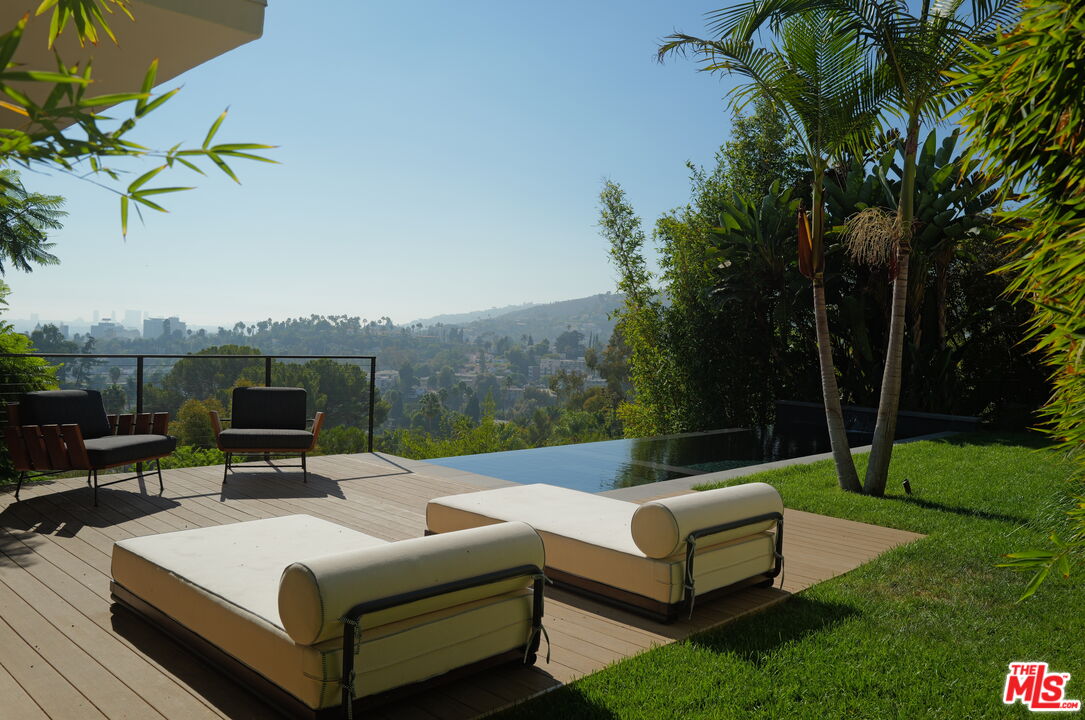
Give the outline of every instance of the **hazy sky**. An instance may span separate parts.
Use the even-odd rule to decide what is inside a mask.
[[[218,174],[203,178],[181,171],[162,184],[196,184],[198,190],[165,197],[170,214],[147,213],[145,226],[132,216],[128,240],[121,239],[117,199],[100,188],[61,176],[23,173],[28,188],[68,198],[66,227],[54,236],[62,265],[5,277],[13,289],[9,318],[69,319],[135,308],[205,326],[320,313],[406,320],[525,302],[546,302],[613,290],[615,276],[596,226],[598,191],[605,176],[622,183],[648,228],[660,213],[688,200],[687,160],[706,165],[727,136],[730,113],[723,100],[728,84],[681,59],[658,65],[654,55],[659,39],[676,29],[701,34],[712,3],[679,1],[560,0],[544,3],[468,0],[389,2],[269,0],[263,37],[163,85],[185,87],[135,138],[163,148],[183,139],[197,145],[217,113],[232,108],[217,140],[267,142],[281,147],[272,154],[282,165],[236,162],[240,187]]]

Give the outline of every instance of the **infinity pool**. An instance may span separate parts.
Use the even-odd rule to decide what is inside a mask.
[[[827,451],[818,437],[793,437],[786,438],[747,429],[732,429],[643,439],[626,439],[502,452],[431,459],[426,462],[524,484],[546,483],[589,492],[597,492],[758,464],[784,457],[795,457]],[[855,438],[853,444],[860,444],[864,438]]]

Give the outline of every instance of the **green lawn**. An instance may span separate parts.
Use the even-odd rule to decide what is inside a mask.
[[[919,532],[929,537],[890,552],[850,573],[817,585],[763,613],[637,656],[502,714],[501,718],[873,718],[994,718],[1031,716],[1022,705],[1003,706],[1001,694],[1008,662],[1022,660],[1047,661],[1052,671],[1072,673],[1066,697],[1085,701],[1085,575],[1049,580],[1031,600],[1016,604],[1029,576],[994,567],[1001,554],[1042,545],[1044,537],[1061,523],[1058,508],[1066,504],[1069,465],[1031,437],[974,435],[902,445],[895,450],[888,498],[874,499],[840,492],[829,461],[759,474],[737,482],[765,481],[779,488],[787,507]],[[902,479],[910,478],[914,495],[903,495]]]

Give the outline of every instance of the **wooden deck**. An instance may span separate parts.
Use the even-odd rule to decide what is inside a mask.
[[[303,485],[296,471],[261,470],[235,473],[223,487],[221,466],[165,471],[165,495],[158,497],[156,478],[144,490],[134,481],[100,491],[100,508],[90,506],[90,491],[79,478],[27,486],[16,504],[10,487],[0,493],[0,716],[7,718],[79,718],[260,718],[273,714],[240,687],[123,609],[112,612],[108,585],[112,542],[127,537],[297,513],[311,514],[391,541],[418,536],[424,531],[424,507],[430,498],[502,485],[502,481],[386,455],[361,454],[312,458],[309,485]],[[922,536],[788,509],[786,517],[784,589],[749,589],[696,607],[693,620],[665,626],[564,592],[549,589],[545,622],[552,644],[551,661],[532,668],[506,667],[443,686],[382,710],[383,717],[471,719],[543,692],[629,656],[772,605],[817,582],[853,569],[888,549]]]

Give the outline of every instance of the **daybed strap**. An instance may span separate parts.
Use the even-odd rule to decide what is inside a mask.
[[[538,627],[533,627],[530,633],[525,648],[524,659],[523,663],[527,665],[528,657],[531,651],[530,649],[536,638],[541,635],[541,639],[545,639],[547,645],[546,660],[547,664],[550,664],[551,650],[551,642],[549,638],[548,633],[540,619]]]
[[[687,548],[686,553],[685,574],[684,581],[684,591],[688,599],[688,614],[687,619],[691,619],[694,607],[695,597],[695,584],[693,567],[697,538],[696,534],[692,533],[686,539]]]
[[[356,672],[352,664],[348,677],[341,678],[341,681],[351,702],[345,702],[347,720],[353,720],[353,700],[355,696],[355,688]],[[360,648],[361,632],[361,628],[360,619],[352,619],[348,617],[344,617],[340,620],[345,624],[353,627],[354,631],[354,648]]]

